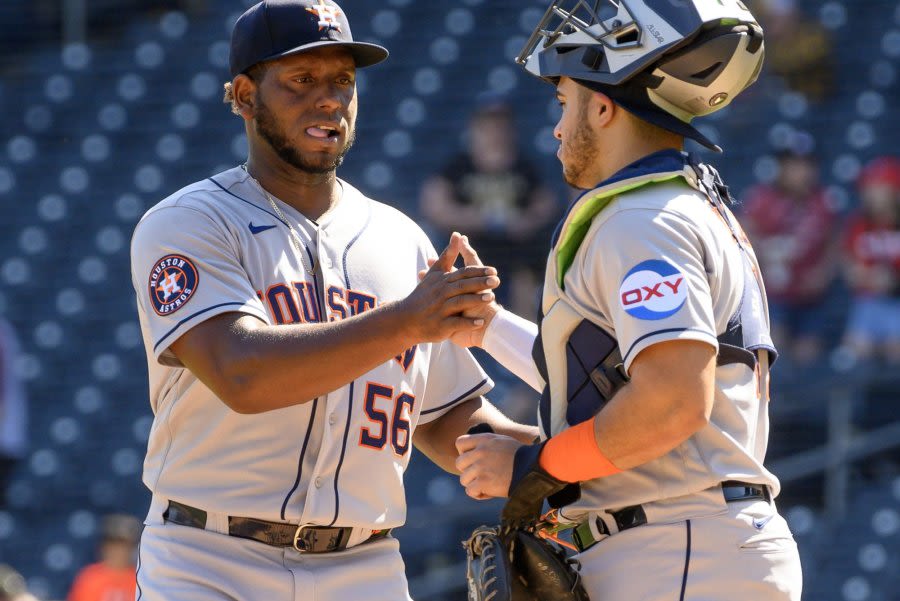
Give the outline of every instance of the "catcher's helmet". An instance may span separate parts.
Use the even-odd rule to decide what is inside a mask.
[[[555,84],[564,75],[590,88],[602,92],[638,116],[659,126],[694,139],[711,148],[720,149],[689,124],[693,118],[711,113],[726,106],[741,92],[756,80],[764,60],[763,31],[741,0],[554,0],[516,60],[531,73]]]

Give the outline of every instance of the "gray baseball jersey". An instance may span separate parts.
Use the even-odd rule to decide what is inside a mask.
[[[787,524],[763,493],[726,500],[722,483],[730,481],[768,485],[774,498],[779,489],[778,479],[763,466],[768,436],[768,368],[775,351],[769,336],[765,294],[754,253],[730,211],[718,198],[722,183],[709,167],[692,164],[681,152],[665,151],[647,157],[626,168],[575,202],[562,225],[549,260],[542,304],[541,334],[549,393],[542,396],[541,424],[545,434],[556,434],[602,410],[604,398],[594,392],[583,358],[620,358],[615,354],[597,357],[598,347],[618,349],[626,373],[643,348],[670,340],[696,340],[717,349],[714,402],[709,423],[669,453],[621,473],[581,483],[581,498],[560,511],[561,520],[581,523],[595,542],[578,555],[584,585],[590,597],[654,601],[719,598],[726,589],[730,598],[749,601],[759,599],[799,601],[803,582],[798,551]],[[639,504],[641,521],[629,522],[628,517]]]
[[[332,525],[379,529],[401,525],[405,518],[403,473],[409,461],[415,427],[436,418],[460,402],[485,393],[493,385],[468,352],[447,342],[417,345],[361,377],[313,401],[257,415],[240,415],[231,410],[168,351],[173,341],[204,320],[226,312],[243,312],[270,324],[314,323],[344,319],[408,295],[417,283],[417,274],[436,253],[420,228],[399,211],[368,198],[341,180],[342,200],[316,224],[286,204],[275,201],[302,238],[304,256],[300,257],[289,242],[289,230],[267,201],[264,191],[240,166],[184,188],[152,208],[137,225],[132,242],[132,275],[149,366],[150,401],[154,414],[144,469],[144,481],[157,498],[173,499],[209,512],[312,525]],[[315,263],[321,267],[312,273],[307,268]]]
[[[709,424],[664,456],[625,472],[582,484],[581,500],[565,509],[567,519],[587,513],[675,498],[707,489],[723,481],[734,480],[769,485],[776,496],[780,487],[777,478],[763,466],[768,436],[768,363],[774,350],[769,334],[765,296],[754,253],[727,208],[717,209],[705,194],[687,184],[697,176],[676,151],[650,156],[576,202],[563,225],[548,267],[543,297],[541,330],[552,402],[541,418],[544,429],[553,435],[572,425],[574,391],[568,391],[566,343],[576,326],[586,319],[616,339],[627,372],[636,356],[648,346],[670,340],[697,340],[718,349],[720,361],[716,370],[715,399]],[[584,236],[574,253],[568,241],[577,232]],[[609,203],[597,213],[599,204]]]

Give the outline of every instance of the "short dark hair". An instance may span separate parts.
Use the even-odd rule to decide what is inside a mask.
[[[136,544],[140,538],[141,532],[141,523],[136,517],[124,514],[111,514],[103,517],[100,530],[100,537],[102,541],[123,541],[132,544]]]
[[[254,65],[247,69],[243,74],[255,82],[259,83],[263,80],[268,70],[269,66],[269,62],[262,62]],[[231,81],[224,83],[224,94],[223,103],[231,105],[232,112],[239,115],[240,111],[235,100],[233,90],[233,83]]]

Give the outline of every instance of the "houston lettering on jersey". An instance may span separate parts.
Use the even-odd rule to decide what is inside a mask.
[[[311,282],[278,283],[270,286],[264,292],[259,289],[256,293],[258,297],[267,307],[275,322],[280,325],[299,323],[317,323],[323,321],[315,284]],[[363,313],[378,306],[377,297],[355,290],[349,290],[336,286],[330,286],[326,293],[326,308],[329,321],[337,321]]]
[[[277,324],[281,325],[301,323],[318,323],[323,321],[314,282],[305,282],[280,283],[269,286],[265,292],[258,290],[256,293],[261,302],[265,304],[269,313]],[[377,297],[355,290],[349,290],[336,286],[330,286],[326,293],[328,321],[338,321],[348,317],[361,314],[378,306]],[[408,371],[416,355],[417,345],[394,357],[404,372]]]

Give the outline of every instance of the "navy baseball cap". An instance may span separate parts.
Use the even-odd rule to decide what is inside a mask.
[[[357,67],[366,67],[382,62],[389,54],[386,48],[376,44],[353,41],[348,20],[343,10],[332,0],[265,0],[250,8],[237,20],[232,33],[230,56],[231,76],[235,77],[258,63],[324,46],[342,46],[348,48],[352,54]]]

